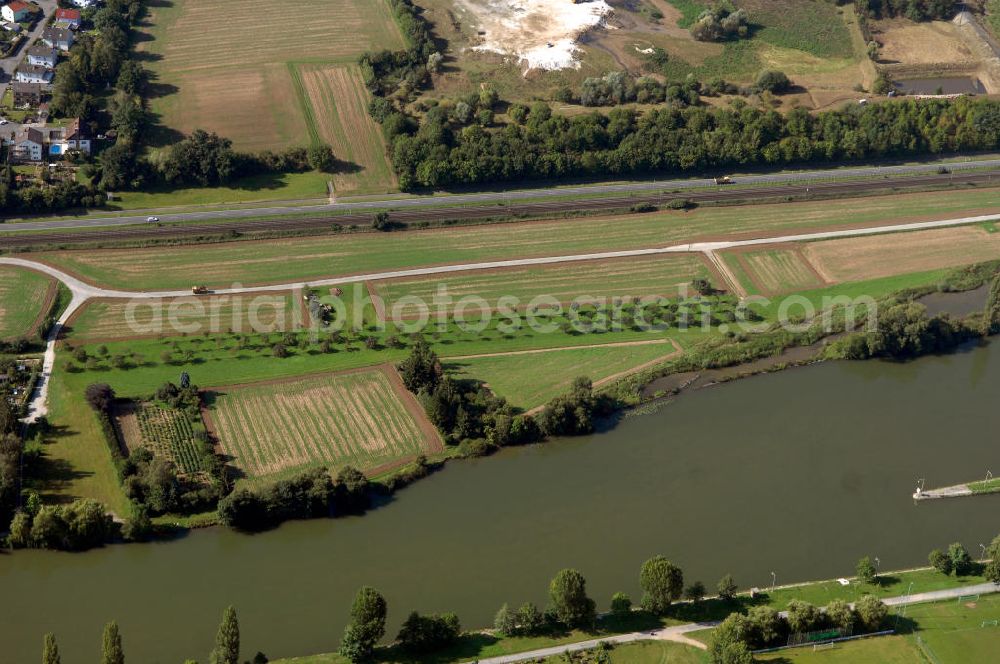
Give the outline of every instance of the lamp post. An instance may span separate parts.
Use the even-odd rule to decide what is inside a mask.
[[[981,543],[979,545],[981,548],[981,559],[984,560],[986,559],[986,548],[985,544]]]
[[[877,581],[879,575],[880,569],[880,560],[878,556],[874,557],[874,561],[876,565],[876,579]]]
[[[776,584],[776,574],[773,570],[771,573],[772,577],[772,581],[771,590],[773,592],[775,588]]]

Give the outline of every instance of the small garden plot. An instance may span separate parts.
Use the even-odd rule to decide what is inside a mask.
[[[172,461],[180,473],[193,476],[205,470],[202,466],[202,456],[199,452],[199,443],[195,430],[196,424],[191,421],[184,412],[147,402],[129,402],[115,405],[115,421],[118,432],[129,453],[141,447],[151,450],[154,455]]]
[[[217,389],[204,393],[210,412],[211,425],[224,454],[251,479],[272,476],[318,466],[334,468],[350,465],[370,473],[376,473],[413,459],[419,454],[441,450],[441,441],[426,419],[414,397],[406,392],[392,368],[377,368],[353,372]]]

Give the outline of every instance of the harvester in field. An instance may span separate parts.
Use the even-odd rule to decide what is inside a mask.
[[[714,178],[716,185],[724,185],[731,184],[733,181],[730,176],[719,176]]]
[[[208,290],[207,286],[203,285],[196,285],[192,287],[192,294],[198,295],[207,294]]]

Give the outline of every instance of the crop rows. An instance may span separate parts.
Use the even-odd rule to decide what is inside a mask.
[[[424,436],[416,420],[406,409],[384,373],[379,370],[328,376],[289,383],[235,389],[219,395],[215,403],[213,417],[222,449],[251,477],[270,475],[291,469],[318,465],[341,466],[349,464],[362,469],[372,468],[396,459],[419,453],[424,447]]]
[[[144,403],[137,408],[136,415],[144,446],[151,450],[155,455],[171,460],[182,473],[192,475],[203,470],[195,436],[191,422],[183,412],[162,408],[152,404]]]

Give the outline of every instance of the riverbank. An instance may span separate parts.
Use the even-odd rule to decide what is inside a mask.
[[[541,659],[567,652],[577,652],[598,647],[600,643],[623,644],[646,640],[673,640],[677,637],[696,632],[700,641],[706,640],[704,635],[728,615],[755,606],[764,606],[783,612],[790,601],[797,600],[823,606],[838,599],[853,604],[865,594],[875,595],[890,607],[903,607],[913,604],[937,601],[968,595],[1000,592],[1000,586],[986,581],[982,576],[946,577],[932,568],[917,568],[906,570],[885,572],[871,585],[862,583],[855,577],[786,585],[767,590],[740,593],[733,602],[711,597],[699,602],[681,601],[671,606],[666,616],[658,617],[637,610],[625,618],[603,614],[601,626],[593,632],[575,631],[552,637],[511,638],[496,634],[494,630],[473,631],[462,635],[458,644],[433,656],[434,664],[461,664],[474,661],[484,664],[502,664]],[[348,660],[335,652],[273,661],[275,664],[349,664]],[[390,647],[378,652],[378,661],[389,664],[414,661]]]

